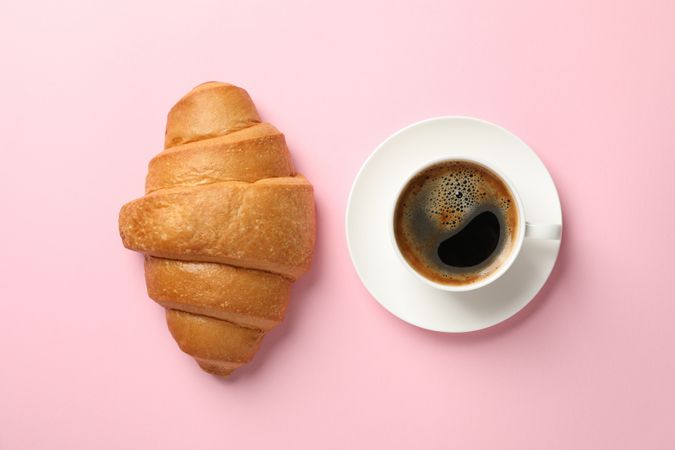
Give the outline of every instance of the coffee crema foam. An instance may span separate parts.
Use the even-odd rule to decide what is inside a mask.
[[[519,228],[517,205],[508,187],[498,176],[488,169],[475,163],[457,160],[438,163],[423,170],[409,181],[399,197],[394,214],[394,231],[396,242],[403,256],[414,269],[426,278],[442,284],[453,285],[469,284],[487,276],[496,270],[509,256]],[[440,245],[463,233],[470,234],[469,225],[479,216],[479,220],[472,223],[488,223],[492,225],[491,231],[492,246],[487,248],[487,257],[476,265],[447,264],[448,258],[443,259]],[[466,252],[481,252],[480,245],[472,246],[468,241]]]

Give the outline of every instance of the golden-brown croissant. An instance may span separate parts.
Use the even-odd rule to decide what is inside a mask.
[[[253,102],[245,90],[230,84],[211,82],[198,86],[180,100],[169,112],[165,140],[165,149],[151,160],[146,181],[146,195],[123,206],[119,218],[120,233],[125,247],[145,253],[145,276],[149,296],[165,308],[169,330],[182,350],[191,355],[206,372],[225,376],[252,359],[259,347],[264,333],[283,321],[293,281],[309,269],[315,241],[315,213],[312,187],[303,176],[295,174],[283,134],[271,125],[261,122]]]

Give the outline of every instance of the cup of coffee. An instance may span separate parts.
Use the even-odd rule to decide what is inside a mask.
[[[561,224],[534,224],[526,222],[522,202],[512,183],[494,167],[472,158],[453,158],[433,161],[416,170],[403,182],[393,205],[389,230],[394,249],[406,267],[423,281],[436,288],[448,291],[468,291],[488,285],[505,273],[519,254],[525,238],[561,239]]]

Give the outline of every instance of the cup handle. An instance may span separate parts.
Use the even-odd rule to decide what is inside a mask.
[[[562,226],[559,224],[547,224],[531,223],[527,222],[525,229],[525,237],[535,239],[544,239],[559,240],[561,237]]]

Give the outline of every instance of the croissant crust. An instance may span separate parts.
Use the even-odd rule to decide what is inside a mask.
[[[203,370],[217,375],[226,376],[253,358],[265,334],[284,319],[293,281],[309,270],[315,241],[315,212],[312,186],[303,176],[295,173],[283,134],[273,126],[262,122],[247,91],[230,84],[211,82],[198,86],[180,100],[168,113],[165,149],[150,161],[146,184],[146,195],[123,205],[119,218],[119,230],[125,247],[145,254],[145,277],[149,296],[165,308],[169,330],[181,349],[192,356]]]

